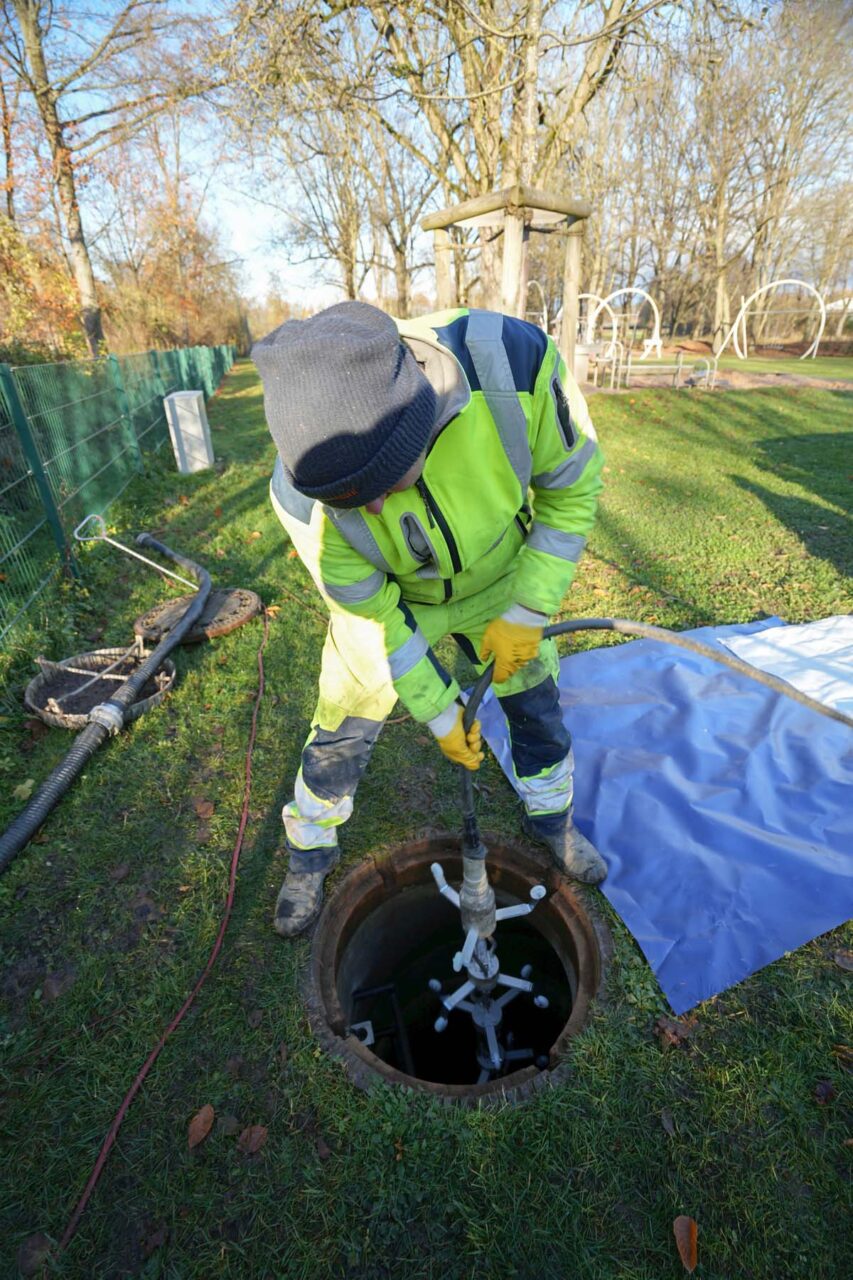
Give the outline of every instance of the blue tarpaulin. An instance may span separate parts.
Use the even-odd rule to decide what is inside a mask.
[[[571,655],[561,661],[561,702],[575,745],[575,822],[605,856],[609,871],[602,891],[638,942],[674,1012],[681,1013],[853,916],[853,731],[704,657],[655,641],[639,640]],[[512,779],[506,721],[491,691],[480,708],[484,736]],[[719,638],[785,624],[774,618],[747,625],[701,629],[684,633],[715,647]]]

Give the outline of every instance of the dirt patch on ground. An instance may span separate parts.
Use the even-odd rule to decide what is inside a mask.
[[[836,390],[853,390],[853,384],[848,380],[827,378],[791,371],[767,373],[751,373],[729,368],[718,373],[715,386],[715,390],[771,388],[782,386]]]
[[[715,382],[714,391],[757,389],[772,389],[782,387],[853,391],[853,381],[821,377],[792,371],[757,373],[728,368],[718,372]],[[628,388],[621,387],[612,389],[608,386],[595,386],[589,382],[582,385],[583,392],[587,395],[597,392],[612,394],[634,394],[643,389],[673,389],[673,372],[648,373],[643,371]],[[686,361],[681,384],[682,388],[702,386],[705,380],[700,373],[694,373]]]

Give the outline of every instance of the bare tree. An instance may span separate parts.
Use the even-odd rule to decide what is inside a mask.
[[[196,85],[167,86],[165,77],[154,74],[151,57],[155,43],[179,22],[167,9],[167,0],[129,0],[118,6],[107,6],[78,25],[73,10],[62,11],[48,0],[1,0],[2,38],[0,61],[33,97],[50,151],[53,177],[68,241],[70,259],[80,301],[83,326],[89,352],[96,356],[103,341],[103,329],[95,279],[79,201],[80,171],[85,162],[132,133],[168,103],[176,92],[181,96],[198,90]]]

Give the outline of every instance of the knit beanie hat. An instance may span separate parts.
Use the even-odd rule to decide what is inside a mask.
[[[359,507],[383,495],[404,476],[427,446],[435,420],[436,394],[389,316],[369,304],[347,300],[306,319],[288,321],[254,345],[251,354],[262,378],[266,419],[289,481],[299,492],[341,508]]]

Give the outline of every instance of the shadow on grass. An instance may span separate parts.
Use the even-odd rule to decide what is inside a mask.
[[[810,491],[819,501],[792,494],[783,494],[738,476],[731,477],[739,487],[759,498],[776,519],[796,535],[810,554],[828,562],[844,575],[853,574],[853,523],[849,515],[853,508],[849,461],[853,447],[853,432],[838,432],[775,437],[758,442],[757,465],[786,483]],[[826,503],[840,508],[840,512],[831,510]]]

